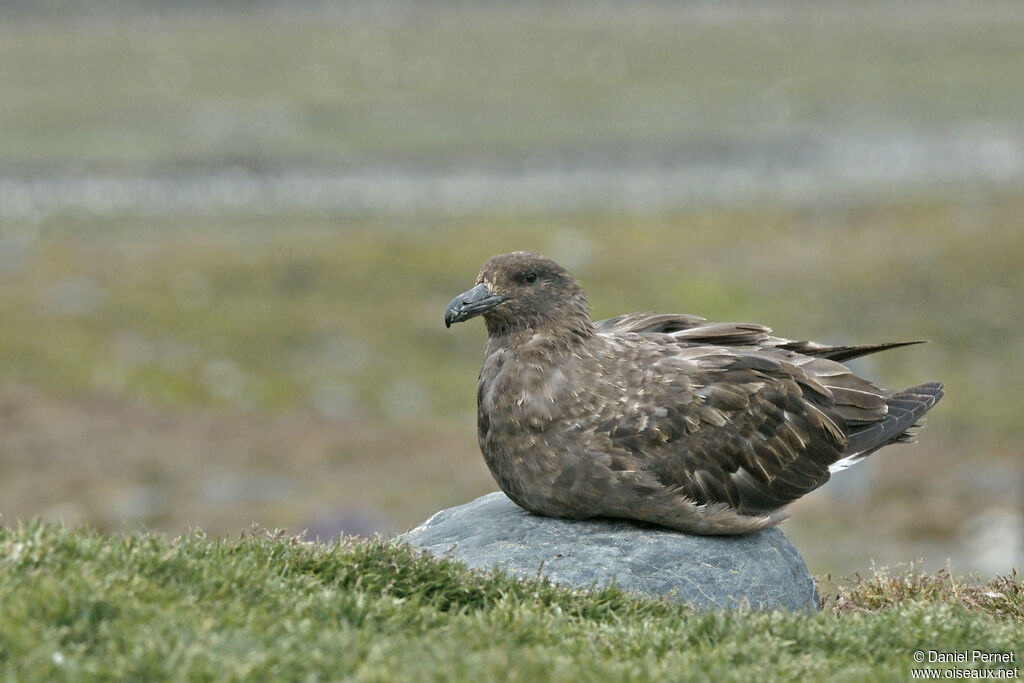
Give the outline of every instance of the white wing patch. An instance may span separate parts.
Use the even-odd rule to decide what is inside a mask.
[[[836,461],[829,466],[829,472],[833,474],[837,472],[842,471],[859,462],[864,459],[861,453],[855,453]]]

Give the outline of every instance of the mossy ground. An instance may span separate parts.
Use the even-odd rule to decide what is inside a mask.
[[[907,680],[916,650],[1016,652],[1024,640],[1024,591],[1017,577],[1001,578],[984,585],[956,585],[946,576],[881,574],[857,581],[826,598],[825,610],[815,615],[780,612],[698,613],[673,603],[638,599],[614,589],[579,594],[550,584],[470,572],[456,563],[434,560],[377,540],[346,539],[327,545],[256,531],[236,540],[212,539],[197,532],[174,540],[147,533],[111,536],[74,528],[34,523],[0,529],[0,663],[10,681],[86,680],[466,680]]]

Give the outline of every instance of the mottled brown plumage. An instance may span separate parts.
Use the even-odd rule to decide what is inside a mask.
[[[831,346],[776,337],[765,326],[737,323],[709,323],[693,315],[632,314],[592,323],[585,294],[575,278],[557,263],[529,251],[495,256],[482,266],[476,286],[453,300],[445,313],[446,325],[483,315],[489,335],[478,385],[478,437],[485,461],[503,491],[522,508],[545,515],[574,518],[604,516],[637,519],[699,534],[734,534],[769,528],[785,518],[781,508],[826,482],[830,475],[889,443],[907,440],[908,432],[943,395],[941,383],[927,383],[902,391],[886,391],[853,374],[841,361],[907,343],[866,346]]]

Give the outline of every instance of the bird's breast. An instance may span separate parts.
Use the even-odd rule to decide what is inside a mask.
[[[491,416],[492,421],[497,415],[521,429],[542,430],[548,423],[571,414],[580,396],[578,386],[573,383],[574,373],[562,365],[541,366],[528,363],[513,363],[506,357],[489,358],[482,371],[478,395],[478,408]]]

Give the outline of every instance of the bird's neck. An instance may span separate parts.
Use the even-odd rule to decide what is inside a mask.
[[[531,312],[525,315],[508,316],[504,315],[484,315],[489,339],[506,347],[517,348],[529,343],[535,343],[540,339],[555,347],[569,347],[585,342],[594,336],[595,332],[588,305],[584,296],[580,294],[551,309]]]
[[[594,329],[589,317],[577,324],[572,321],[561,321],[557,324],[539,325],[514,329],[500,328],[489,329],[488,348],[493,349],[505,348],[521,354],[541,354],[550,356],[573,351],[585,343],[594,336]]]

